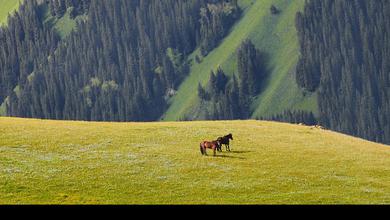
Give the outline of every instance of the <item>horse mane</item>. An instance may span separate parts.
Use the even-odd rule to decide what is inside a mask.
[[[223,137],[224,141],[226,139],[230,140],[228,139],[233,139],[233,137],[231,133]]]

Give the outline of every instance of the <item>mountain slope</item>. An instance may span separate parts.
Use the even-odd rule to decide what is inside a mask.
[[[390,203],[390,147],[374,143],[329,131],[303,126],[261,121],[244,121],[149,123],[96,123],[61,121],[50,121],[10,118],[0,118],[0,204],[29,204],[33,203],[54,204],[106,203],[123,204],[186,204],[233,203],[256,204],[297,203],[312,204],[325,203],[348,204]],[[218,157],[201,156],[199,150],[199,142],[206,139],[212,139],[233,132],[232,153],[218,153]]]
[[[262,93],[256,99],[252,101],[252,118],[264,117],[283,112],[284,110],[301,109],[316,113],[316,96],[308,94],[308,97],[304,97],[301,91],[296,85],[294,77],[295,66],[298,59],[298,45],[295,27],[295,13],[303,8],[304,1],[268,0],[263,1],[247,0],[242,0],[238,2],[245,12],[242,17],[232,29],[230,34],[221,42],[220,46],[213,50],[208,56],[204,58],[200,64],[193,62],[189,76],[186,79],[181,85],[176,96],[169,101],[170,107],[161,118],[164,120],[179,120],[185,118],[189,115],[196,115],[199,111],[199,100],[197,96],[197,90],[198,81],[205,85],[208,80],[210,71],[221,66],[229,76],[237,72],[236,57],[236,50],[244,39],[250,38],[259,49],[267,54],[268,58],[267,62],[269,70],[269,76],[264,84]],[[75,20],[70,20],[67,12],[62,18],[57,20],[48,15],[47,9],[44,16],[46,22],[50,22],[62,38],[66,37],[75,26]],[[277,15],[272,15],[270,11],[271,5],[276,5],[282,12]],[[195,56],[200,53],[197,49],[190,57],[193,61]]]
[[[12,13],[12,11],[16,10],[19,5],[19,0],[0,0],[0,25],[5,24],[9,13]]]
[[[200,64],[193,62],[189,76],[182,84],[178,90],[177,94],[171,101],[171,105],[164,117],[164,120],[179,120],[189,115],[196,114],[196,108],[199,101],[197,95],[198,81],[205,85],[209,78],[210,71],[215,70],[220,66],[230,75],[237,71],[236,62],[236,50],[244,39],[250,38],[256,46],[262,51],[266,53],[269,59],[268,64],[270,75],[268,78],[263,91],[260,95],[253,103],[253,117],[268,116],[272,114],[279,113],[287,109],[300,109],[312,111],[317,114],[316,103],[316,98],[315,94],[304,97],[302,93],[295,82],[294,69],[298,60],[299,50],[297,36],[295,26],[295,14],[304,7],[305,0],[296,1],[276,0],[265,0],[263,1],[241,1],[241,6],[246,9],[243,16],[232,29],[231,33],[221,42],[220,46],[212,51],[208,56],[204,58]],[[278,15],[271,15],[270,8],[274,3],[282,12]],[[197,50],[190,58],[194,58],[199,53]]]

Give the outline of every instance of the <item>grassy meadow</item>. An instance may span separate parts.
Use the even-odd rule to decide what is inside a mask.
[[[0,26],[6,23],[8,16],[9,13],[11,13],[17,9],[19,5],[19,0],[0,0]]]
[[[262,121],[174,122],[134,123],[105,123],[38,120],[0,117],[0,204],[374,204],[390,204],[390,147],[325,130],[304,126]],[[232,152],[218,153],[217,157],[200,155],[199,144],[202,140],[210,140],[231,132],[234,137],[231,146]]]

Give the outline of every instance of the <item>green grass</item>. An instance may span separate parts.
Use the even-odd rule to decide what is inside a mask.
[[[194,62],[191,68],[190,74],[178,89],[178,93],[170,102],[170,107],[164,117],[166,121],[178,120],[187,115],[195,114],[197,105],[199,101],[197,94],[197,88],[198,82],[205,85],[209,78],[210,71],[216,69],[220,66],[230,75],[237,71],[236,62],[236,50],[244,39],[248,38],[252,40],[257,47],[268,55],[268,64],[270,75],[268,78],[263,91],[260,95],[253,103],[252,109],[254,113],[252,117],[265,116],[281,112],[287,109],[299,109],[317,112],[316,94],[310,94],[305,97],[295,82],[295,66],[298,60],[299,54],[297,35],[295,27],[295,16],[297,12],[303,9],[305,0],[290,1],[282,0],[272,0],[252,1],[239,1],[245,9],[244,15],[232,29],[231,33],[223,40],[219,46],[214,50],[198,64]],[[269,7],[273,4],[283,11],[278,15],[272,15]],[[200,53],[196,51],[189,58],[194,59],[195,55]]]
[[[56,22],[55,27],[61,38],[63,39],[71,33],[71,31],[75,29],[76,27],[76,22],[75,20],[70,18],[69,12],[67,12],[63,17]]]
[[[11,13],[17,9],[19,5],[19,0],[0,0],[0,26],[6,23],[8,16]]]
[[[36,120],[11,118],[0,118],[0,204],[374,204],[390,204],[390,147],[374,143],[329,131],[303,126],[261,121],[178,122],[140,123],[98,123]],[[201,156],[199,150],[199,142],[206,139],[213,139],[229,132],[233,132],[232,153],[218,153],[218,157]]]
[[[53,17],[50,13],[50,12],[47,5],[44,5],[44,22],[49,24],[54,28],[61,38],[62,39],[66,38],[72,31],[76,29],[78,19],[86,19],[85,15],[79,16],[73,19],[70,16],[70,9],[68,9],[66,13],[60,18]]]
[[[297,86],[295,78],[295,68],[299,58],[299,46],[295,24],[295,16],[297,12],[302,10],[304,6],[304,0],[296,1],[281,1],[274,5],[282,9],[282,14],[278,16],[269,16],[264,19],[265,37],[259,38],[253,37],[255,42],[262,42],[257,46],[260,48],[267,48],[265,52],[271,54],[269,65],[271,69],[270,77],[267,79],[265,91],[258,96],[253,106],[254,111],[253,117],[265,116],[269,116],[275,113],[282,112],[287,109],[300,109],[310,111],[316,114],[318,113],[317,104],[317,98],[316,94],[309,94],[304,97],[302,90]],[[256,35],[261,37],[261,34]]]

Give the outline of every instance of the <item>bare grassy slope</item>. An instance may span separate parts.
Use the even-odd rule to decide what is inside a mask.
[[[167,111],[163,118],[167,121],[179,120],[197,114],[197,110],[199,99],[197,96],[197,88],[199,82],[204,85],[208,82],[211,70],[215,70],[220,66],[230,75],[237,72],[236,50],[245,39],[249,38],[255,44],[257,48],[266,53],[268,58],[267,62],[269,70],[269,76],[264,84],[262,93],[255,99],[252,106],[253,118],[281,113],[286,110],[290,109],[311,111],[317,113],[316,94],[309,94],[306,98],[298,87],[295,80],[295,67],[298,61],[299,55],[299,47],[295,25],[295,17],[297,12],[303,9],[305,0],[296,0],[292,1],[286,0],[240,0],[241,7],[245,9],[243,16],[232,29],[231,33],[208,56],[204,58],[200,64],[193,62],[189,76],[181,85],[176,96],[172,98],[170,107]],[[282,12],[277,15],[273,15],[270,11],[271,4],[277,6]],[[191,57],[194,61],[195,55],[199,53],[197,50]]]
[[[0,0],[0,25],[2,25],[6,22],[8,15],[9,14],[16,10],[19,5],[19,0]]]
[[[107,204],[200,204],[205,203],[284,204],[303,203],[307,204],[330,203],[390,203],[390,146],[377,144],[333,132],[306,127],[280,123],[257,121],[148,123],[97,123],[31,120],[11,118],[0,118],[0,204],[29,204],[33,203],[56,204],[92,203]],[[199,142],[205,139],[212,139],[230,132],[234,134],[231,153],[224,152],[216,157],[202,157],[199,151]]]

